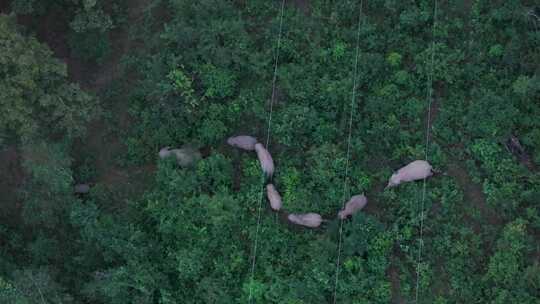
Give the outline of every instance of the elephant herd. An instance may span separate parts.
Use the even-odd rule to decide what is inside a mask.
[[[255,151],[260,163],[261,168],[267,179],[271,181],[275,168],[272,156],[266,148],[253,136],[241,135],[228,138],[227,143],[232,146],[242,150],[251,151]],[[391,176],[386,188],[393,187],[405,182],[409,182],[424,179],[433,175],[432,167],[426,160],[416,160],[401,168]],[[187,167],[192,165],[202,158],[201,152],[187,145],[177,149],[172,149],[169,147],[164,147],[159,151],[158,156],[163,159],[174,156],[178,164],[183,167]],[[341,210],[338,213],[338,219],[343,220],[363,209],[367,204],[368,200],[364,194],[359,194],[351,197]],[[291,223],[311,228],[319,227],[324,221],[320,214],[311,212],[300,214],[290,214],[286,217]],[[270,182],[266,186],[266,193],[271,209],[275,211],[280,211],[284,205],[280,194],[275,185]],[[90,184],[80,184],[75,186],[74,193],[83,194],[88,192],[90,188]]]
[[[229,137],[226,142],[231,146],[246,151],[255,151],[260,163],[261,168],[267,179],[271,181],[275,168],[272,156],[269,152],[255,137],[246,135]],[[427,178],[433,175],[433,170],[431,165],[425,160],[415,160],[395,172],[391,176],[385,189],[390,187],[394,187],[404,182],[410,182]],[[182,167],[187,167],[192,165],[202,158],[200,151],[186,144],[180,148],[172,149],[169,147],[164,147],[159,151],[158,156],[163,159],[174,156],[178,164]],[[358,194],[351,197],[337,215],[340,220],[343,220],[363,209],[367,204],[368,200],[364,194]],[[289,214],[287,217],[288,221],[294,224],[312,228],[319,227],[324,221],[320,214],[310,212],[301,214]],[[280,211],[284,205],[280,194],[275,185],[270,182],[266,186],[266,193],[268,201],[272,210],[276,211]],[[528,155],[524,151],[516,136],[512,136],[506,143],[507,149],[518,157],[526,165],[531,165]],[[89,192],[92,183],[83,183],[75,185],[73,190],[75,194],[83,195]]]
[[[232,146],[247,151],[255,151],[259,160],[261,168],[266,177],[271,180],[275,168],[273,160],[271,155],[268,151],[255,137],[243,135],[228,138],[227,143]],[[409,182],[426,178],[432,176],[432,167],[426,160],[415,160],[397,171],[391,177],[386,188],[396,186],[403,182]],[[353,215],[365,207],[367,203],[367,197],[363,194],[359,194],[351,197],[342,210],[338,211],[338,218],[342,220]],[[324,221],[320,214],[309,212],[311,213],[295,214],[293,213],[288,215],[288,220],[292,223],[311,228],[318,228]],[[266,185],[267,197],[272,210],[278,211],[282,208],[283,204],[282,198],[276,188],[271,182]]]

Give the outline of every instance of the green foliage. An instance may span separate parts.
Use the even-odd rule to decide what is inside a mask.
[[[95,30],[91,31],[88,31],[82,34],[74,32],[70,35],[69,40],[69,45],[72,52],[73,56],[89,62],[93,61],[97,61],[99,64],[110,53],[111,49],[111,43],[108,36],[108,33]]]
[[[394,241],[390,233],[385,231],[384,226],[374,218],[360,213],[359,215],[354,217],[351,223],[346,223],[344,231],[343,266],[343,271],[342,278],[343,282],[338,290],[342,301],[349,303],[356,303],[350,300],[355,299],[364,303],[388,303],[391,299],[391,294],[390,285],[385,278],[385,273],[389,265],[389,259]]]
[[[11,283],[0,277],[0,299],[6,303],[22,304],[33,303],[76,303],[70,295],[65,294],[60,285],[52,279],[47,268],[41,268],[37,269],[27,269],[13,272],[14,279]]]
[[[263,298],[265,293],[268,292],[264,289],[267,289],[264,283],[258,282],[256,280],[252,280],[245,284],[243,288],[243,292],[245,296],[245,300],[256,303],[262,303],[264,298]]]
[[[401,63],[402,59],[402,55],[398,54],[400,53],[393,52],[388,55],[387,60],[391,66],[399,66]]]
[[[0,38],[5,42],[0,46],[1,50],[0,62],[2,67],[2,77],[0,81],[0,105],[4,110],[0,116],[0,133],[16,136],[24,140],[60,134],[70,137],[81,136],[85,131],[85,126],[99,111],[96,100],[80,89],[77,85],[68,83],[66,65],[53,58],[51,51],[32,37],[26,37],[20,34],[12,18],[5,15],[0,15]]]
[[[25,304],[30,303],[28,299],[23,296],[21,296],[15,288],[14,286],[4,279],[0,277],[0,300],[1,300],[6,303],[23,304]]]
[[[113,18],[102,8],[106,5],[104,1],[90,0],[82,0],[76,7],[74,16],[70,23],[71,32],[69,38],[69,44],[73,55],[87,61],[96,61],[99,63],[110,53],[110,47],[109,32],[114,26]]]
[[[539,295],[537,287],[540,280],[540,276],[537,271],[538,269],[538,264],[526,266],[525,262],[525,258],[530,249],[526,233],[526,227],[527,223],[520,219],[518,219],[513,222],[507,224],[503,231],[501,238],[497,242],[497,250],[490,258],[487,272],[484,277],[488,287],[488,296],[493,303],[505,303],[509,302],[530,303],[535,303]]]
[[[113,23],[110,16],[108,15],[96,5],[97,1],[95,0],[87,0],[83,2],[83,7],[78,11],[70,25],[73,30],[77,33],[81,33],[91,31],[96,31],[105,32],[109,30],[113,27]]]
[[[18,14],[29,14],[34,12],[38,6],[36,6],[40,3],[35,0],[13,0],[11,3],[11,9]]]
[[[205,88],[204,96],[208,98],[214,98],[221,99],[229,97],[233,95],[235,91],[233,91],[236,86],[235,75],[229,72],[224,70],[220,70],[214,66],[210,64],[206,64],[200,67],[202,84]]]
[[[80,157],[81,163],[77,164],[74,169],[73,175],[74,179],[77,183],[83,183],[96,180],[98,178],[97,174],[97,170],[94,165],[96,161],[95,156],[91,154],[87,154]]]
[[[182,299],[193,299],[189,302],[199,302],[204,294],[206,299],[219,298],[224,287],[229,288],[235,284],[233,273],[238,271],[237,267],[243,267],[242,256],[238,256],[236,244],[237,236],[233,234],[240,223],[235,221],[231,214],[239,214],[239,207],[230,196],[220,192],[220,195],[210,196],[199,192],[218,185],[214,181],[206,180],[205,176],[210,177],[208,169],[224,161],[219,157],[209,160],[200,165],[195,176],[205,187],[201,190],[197,190],[199,183],[191,183],[189,176],[196,172],[175,169],[164,162],[158,172],[159,188],[148,194],[145,203],[139,211],[149,220],[141,226],[126,228],[133,231],[132,237],[122,232],[116,237],[106,230],[102,230],[106,235],[92,233],[106,252],[112,249],[130,264],[110,269],[105,277],[88,285],[86,290],[94,290],[112,303],[117,303],[120,299],[131,301],[149,300],[156,291],[163,297],[170,297],[173,302]],[[133,249],[126,251],[120,246],[116,251],[105,241],[112,237],[126,238],[121,242],[125,242]],[[94,221],[87,222],[91,231],[95,229],[107,229],[98,227],[106,223],[98,218],[97,227]],[[147,242],[153,239],[154,249],[147,248]],[[223,260],[218,264],[212,259],[219,256]],[[196,289],[188,288],[193,284],[198,285]],[[131,292],[128,286],[132,286],[135,292]],[[95,210],[89,216],[95,217]]]
[[[36,143],[23,147],[24,159],[23,165],[30,178],[28,183],[25,187],[23,196],[25,201],[24,207],[25,221],[31,225],[42,225],[49,228],[53,228],[61,223],[61,216],[69,205],[74,199],[72,196],[72,186],[73,180],[70,168],[71,161],[64,153],[63,147],[59,145],[53,145],[42,142]]]
[[[61,12],[61,17],[71,31],[68,34],[69,45],[73,56],[80,58],[87,61],[100,63],[110,52],[109,32],[121,22],[125,14],[124,0],[109,1],[99,0],[45,0],[41,1],[29,0],[13,0],[11,3],[11,8],[16,14],[31,15],[36,19],[48,13],[59,11]]]
[[[197,133],[201,143],[216,145],[222,143],[224,138],[226,138],[229,133],[229,128],[227,127],[228,119],[227,117],[229,113],[227,108],[222,105],[213,104],[208,107],[207,112],[201,122],[200,128]]]

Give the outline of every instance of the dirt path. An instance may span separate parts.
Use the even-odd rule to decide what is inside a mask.
[[[310,1],[308,0],[293,0],[292,2],[291,0],[291,5],[295,6],[297,8],[303,13],[306,15],[310,15],[311,13]]]
[[[473,181],[466,170],[461,167],[458,160],[452,160],[448,167],[447,174],[455,179],[459,186],[463,189],[465,202],[470,204],[471,206],[480,211],[481,217],[487,221],[491,225],[499,225],[503,223],[494,211],[487,206],[485,195],[481,186]],[[481,223],[471,218],[474,229],[477,233],[481,231]]]
[[[110,36],[110,40],[112,44],[112,52],[105,61],[99,67],[90,78],[83,82],[85,87],[90,90],[95,92],[99,92],[108,87],[113,81],[121,76],[120,62],[123,56],[132,48],[133,44],[129,37],[129,29],[131,24],[135,24],[140,21],[140,18],[151,1],[147,0],[132,0],[128,9],[127,16],[127,20],[126,24],[111,31]]]
[[[437,84],[433,84],[434,94],[429,113],[430,118],[428,126],[428,118],[427,105],[422,125],[424,129],[422,132],[426,132],[426,124],[431,131],[438,115],[441,102],[441,95],[445,94],[445,88],[444,88]],[[401,293],[401,287],[398,267],[395,265],[396,261],[393,260],[386,273],[386,276],[391,285],[391,294],[392,298],[391,303],[406,303],[406,302]],[[370,203],[366,206],[365,211],[371,214],[379,214],[379,216],[375,215],[376,217],[380,218],[381,211],[378,207],[375,200],[379,194],[383,192],[386,185],[381,184],[376,186],[368,192],[368,197],[370,197]],[[435,203],[432,210],[424,210],[428,214],[433,211],[438,207]],[[433,132],[430,131],[429,136],[429,141],[433,142]],[[400,255],[396,255],[393,252],[392,259],[400,259]]]
[[[57,9],[52,10],[41,16],[36,17],[31,15],[17,15],[17,22],[29,28],[36,28],[35,35],[39,41],[48,45],[53,52],[55,57],[67,63],[69,81],[79,84],[84,90],[99,96],[117,80],[121,79],[122,73],[120,66],[121,58],[134,46],[129,37],[129,30],[140,18],[151,1],[147,0],[134,0],[128,2],[127,20],[125,24],[114,29],[110,33],[111,51],[108,57],[100,64],[90,63],[71,56],[68,44],[69,22],[64,11]],[[92,155],[94,160],[93,166],[98,175],[94,181],[81,181],[83,182],[102,183],[111,188],[130,186],[130,178],[144,170],[151,175],[156,167],[152,165],[123,169],[117,166],[117,159],[124,153],[125,149],[120,138],[112,131],[111,124],[102,117],[92,122],[88,125],[86,137],[75,142],[71,155],[74,159],[74,165],[83,162],[84,155]],[[128,98],[117,98],[107,106],[110,116],[116,120],[113,124],[125,127],[129,127]],[[8,7],[6,1],[0,0],[0,7],[4,13]]]
[[[406,302],[405,301],[401,295],[401,288],[400,283],[399,270],[396,265],[395,266],[393,261],[387,270],[387,276],[389,279],[391,283],[391,303],[394,304],[403,304]]]
[[[435,86],[434,89],[436,93],[436,96],[434,96],[431,103],[430,112],[430,119],[428,129],[429,127],[430,133],[430,139],[429,137],[430,143],[433,139],[433,126],[435,122],[437,119],[439,111],[441,104],[441,96],[444,96],[445,92],[445,88],[441,86]],[[427,123],[427,121],[424,123],[424,127]],[[427,120],[427,116],[426,115],[426,120]]]
[[[1,219],[4,224],[15,224],[19,222],[19,217],[21,209],[21,203],[18,198],[17,191],[24,181],[24,173],[20,162],[20,158],[16,148],[14,146],[10,146],[0,151],[0,173],[2,174],[2,178],[0,178],[0,207]]]
[[[125,152],[125,147],[118,135],[111,131],[110,124],[103,117],[89,124],[87,135],[81,142],[80,148],[95,155],[95,167],[98,175],[95,183],[101,183],[111,189],[124,188],[131,189],[127,192],[138,192],[145,183],[141,182],[146,179],[146,175],[152,175],[155,170],[155,164],[149,164],[138,167],[122,168],[118,167],[116,160]],[[122,73],[120,62],[124,55],[133,47],[132,42],[129,38],[129,30],[130,24],[136,24],[149,2],[148,0],[135,0],[130,2],[128,13],[127,23],[123,26],[112,30],[110,34],[110,40],[112,44],[112,52],[96,70],[88,72],[92,69],[79,62],[71,60],[70,64],[70,75],[74,81],[78,81],[84,89],[93,92],[97,95],[101,94],[117,80],[121,81]],[[108,110],[114,119],[117,126],[125,128],[129,127],[130,119],[128,112],[128,99],[120,97],[113,100],[114,104],[110,104]],[[75,149],[75,157],[80,152]]]
[[[456,180],[456,181],[464,193],[464,200],[480,211],[481,217],[486,219],[489,224],[496,225],[501,223],[500,219],[497,216],[487,205],[485,195],[483,192],[482,186],[475,183],[469,175],[466,169],[461,166],[462,161],[454,158],[450,158],[450,163],[448,167],[447,174]],[[444,99],[447,95],[448,87],[443,83],[436,83],[433,84],[433,101],[432,101],[430,114],[431,118],[429,128],[432,129],[434,124],[437,119],[440,107],[443,106]],[[463,3],[464,11],[470,13],[471,6],[472,1],[464,1]],[[480,230],[479,223],[474,221],[473,226],[476,232]],[[431,132],[430,141],[435,141],[432,137],[432,133]],[[451,155],[452,151],[448,154]]]

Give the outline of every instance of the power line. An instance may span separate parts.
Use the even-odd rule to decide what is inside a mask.
[[[272,89],[268,122],[267,134],[266,141],[266,149],[269,149],[269,144],[273,109],[273,105],[275,97],[275,92],[277,76],[278,64],[281,41],[282,31],[285,0],[282,0],[281,7],[279,29],[278,39],[277,44],[277,49],[275,53],[274,62],[274,71],[272,83]],[[251,303],[252,299],[252,295],[253,289],[252,283],[254,279],[258,241],[258,237],[260,228],[260,224],[262,208],[262,204],[264,191],[264,187],[262,187],[260,193],[258,211],[257,220],[257,224],[252,256],[252,260],[251,275],[249,291],[249,302]],[[263,171],[262,176],[263,184],[264,182],[264,173]]]
[[[357,79],[358,68],[359,48],[360,39],[361,19],[362,14],[363,0],[360,0],[360,7],[358,19],[356,49],[355,63],[352,94],[350,109],[349,125],[347,150],[345,172],[343,191],[342,201],[343,203],[342,208],[344,208],[347,191],[348,184],[350,145],[352,134],[353,111],[354,105],[356,99]],[[338,252],[336,264],[335,279],[334,293],[333,302],[335,304],[337,300],[337,289],[339,278],[339,269],[342,243],[343,219],[340,219],[339,239],[338,244]]]
[[[435,46],[435,30],[437,14],[437,0],[434,0],[434,19],[432,27],[432,43],[431,56],[430,69],[427,80],[427,92],[428,108],[426,128],[425,153],[425,160],[428,161],[428,154],[430,134],[431,115],[431,111],[433,87],[433,70],[434,66]],[[419,292],[420,270],[421,256],[423,245],[423,234],[424,216],[424,212],[427,183],[427,176],[423,180],[423,187],[421,203],[420,226],[420,240],[417,259],[416,280],[415,303],[418,303]]]

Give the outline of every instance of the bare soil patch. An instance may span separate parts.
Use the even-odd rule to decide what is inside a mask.
[[[310,15],[311,11],[310,6],[310,0],[294,0],[290,2],[292,2],[292,5],[299,9],[300,11],[306,15]]]
[[[10,146],[5,149],[0,151],[0,173],[2,174],[2,178],[0,178],[0,213],[3,221],[7,221],[16,223],[22,205],[17,195],[17,191],[24,181],[24,172],[20,161],[20,157],[17,150],[14,146]]]
[[[391,303],[396,304],[403,304],[406,302],[405,301],[401,295],[400,279],[399,274],[399,270],[397,266],[392,263],[388,269],[387,270],[387,276],[390,281],[391,285],[391,295],[392,293]]]
[[[121,78],[122,74],[120,62],[123,57],[133,46],[129,36],[130,26],[137,22],[150,1],[146,0],[129,1],[129,7],[127,13],[128,20],[125,25],[114,28],[109,34],[111,45],[111,51],[101,64],[92,63],[71,56],[68,43],[69,21],[65,12],[60,9],[52,9],[43,16],[19,15],[17,21],[28,28],[35,28],[36,39],[50,47],[55,57],[65,62],[68,68],[68,74],[70,81],[77,83],[85,90],[99,96],[115,82]],[[76,142],[72,151],[72,156],[75,160],[75,164],[82,162],[81,155],[93,154],[94,161],[93,165],[97,173],[96,181],[82,181],[80,182],[102,183],[108,188],[120,187],[130,189],[136,192],[144,186],[142,179],[148,174],[153,174],[156,165],[150,164],[137,167],[121,168],[117,165],[117,161],[124,152],[125,148],[117,132],[112,132],[111,122],[107,121],[102,117],[90,123],[87,129],[87,135]],[[114,124],[126,128],[130,126],[130,118],[128,112],[128,99],[122,97],[111,101],[115,104],[105,105],[113,118]],[[0,1],[0,7],[3,12],[8,9],[8,1]],[[1,188],[8,185],[0,185]],[[138,182],[133,179],[140,179]]]
[[[117,159],[125,152],[125,146],[117,133],[111,132],[109,124],[103,117],[89,124],[87,136],[83,141],[85,148],[94,151],[97,155],[95,164],[98,174],[96,183],[101,183],[112,190],[117,187],[128,190],[134,194],[138,193],[142,194],[147,176],[155,173],[155,164],[148,164],[138,167],[120,168],[117,164]],[[109,87],[115,81],[120,80],[122,73],[120,61],[123,57],[132,47],[132,42],[129,38],[129,25],[136,22],[148,3],[148,0],[137,0],[131,2],[128,12],[128,21],[126,27],[119,27],[110,32],[110,40],[112,44],[112,52],[94,73],[88,74],[87,78],[80,80],[86,89],[98,94]],[[111,111],[117,127],[128,128],[131,123],[130,116],[128,112],[128,98],[114,98],[115,105],[111,105]],[[74,80],[83,77],[74,70]]]
[[[502,222],[495,212],[487,206],[485,195],[481,186],[475,183],[469,175],[467,171],[459,165],[457,161],[455,161],[449,164],[447,172],[449,176],[453,177],[461,188],[463,189],[465,202],[470,204],[473,207],[479,210],[483,218],[491,225],[500,225]],[[473,221],[473,227],[477,233],[480,230],[479,223]]]

